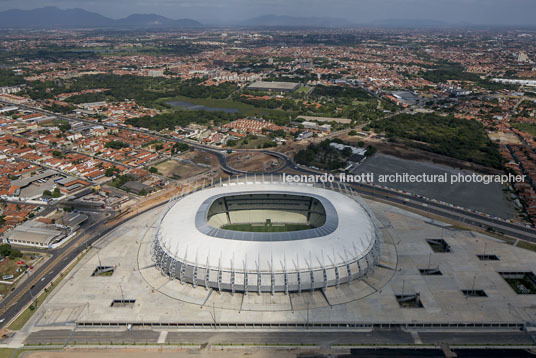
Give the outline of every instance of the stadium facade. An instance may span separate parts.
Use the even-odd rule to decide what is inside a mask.
[[[336,183],[316,184],[286,183],[274,178],[246,177],[236,181],[223,181],[171,200],[158,221],[159,225],[153,240],[150,253],[153,261],[163,274],[182,283],[220,291],[270,293],[311,291],[344,284],[370,273],[379,262],[381,242],[373,214],[366,206],[359,196],[348,187]]]

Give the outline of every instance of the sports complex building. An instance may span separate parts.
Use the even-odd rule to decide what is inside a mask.
[[[347,283],[372,271],[380,258],[380,241],[373,214],[359,197],[347,187],[339,187],[337,191],[310,185],[285,183],[268,179],[240,185],[220,185],[193,193],[173,200],[159,222],[152,249],[152,258],[157,267],[166,275],[181,282],[203,287],[234,292],[299,292],[309,290],[322,289]]]
[[[514,242],[463,228],[409,210],[406,206],[360,197],[348,186],[335,183],[288,183],[276,175],[215,179],[205,177],[182,187],[182,191],[166,204],[149,210],[122,224],[102,237],[47,298],[32,320],[29,342],[40,343],[54,326],[54,334],[70,334],[69,326],[82,330],[139,327],[140,331],[127,339],[156,342],[159,338],[158,329],[173,330],[207,328],[246,329],[382,329],[390,327],[408,329],[493,329],[509,332],[536,325],[536,253],[516,246]],[[171,332],[165,342],[180,341],[182,332]]]

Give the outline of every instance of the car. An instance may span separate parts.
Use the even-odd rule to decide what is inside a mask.
[[[0,319],[0,323],[2,323],[6,320],[3,318],[2,318]]]

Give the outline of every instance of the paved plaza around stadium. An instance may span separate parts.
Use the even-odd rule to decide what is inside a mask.
[[[534,294],[517,294],[498,272],[536,272],[536,254],[481,234],[458,229],[393,206],[373,201],[366,202],[375,215],[382,240],[380,265],[371,273],[360,279],[321,291],[294,293],[231,294],[171,280],[156,269],[149,254],[151,241],[157,228],[156,224],[163,208],[158,208],[143,214],[124,224],[103,238],[53,292],[31,320],[28,332],[44,329],[70,327],[74,324],[128,323],[135,324],[181,323],[198,324],[312,324],[321,323],[404,324],[521,323],[535,320]],[[402,307],[395,296],[410,296],[419,294],[423,308]],[[450,252],[434,252],[426,239],[442,239],[450,246]],[[91,276],[98,266],[110,266],[114,268],[113,274],[108,276]],[[461,290],[483,290],[488,297],[466,297]],[[441,275],[422,275],[419,269],[440,269]],[[482,262],[476,255],[496,255],[499,260]],[[127,304],[112,304],[114,300],[123,302],[133,300]]]

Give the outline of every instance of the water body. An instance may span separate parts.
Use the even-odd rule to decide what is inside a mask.
[[[507,200],[503,191],[503,186],[499,183],[486,184],[473,182],[469,183],[413,183],[409,182],[397,183],[378,183],[378,175],[392,175],[398,173],[406,173],[416,175],[425,173],[431,175],[443,175],[447,172],[447,177],[458,174],[471,175],[472,171],[455,169],[448,166],[426,162],[414,161],[381,154],[377,154],[367,160],[355,170],[353,174],[368,173],[374,173],[374,178],[377,184],[422,195],[428,197],[483,212],[503,218],[510,218],[514,216],[515,206],[511,201]]]
[[[236,108],[225,108],[213,107],[209,107],[202,105],[198,105],[190,102],[182,101],[170,101],[165,103],[173,107],[182,107],[189,110],[194,110],[215,111],[221,111],[229,113],[236,113],[240,112],[240,110]]]

